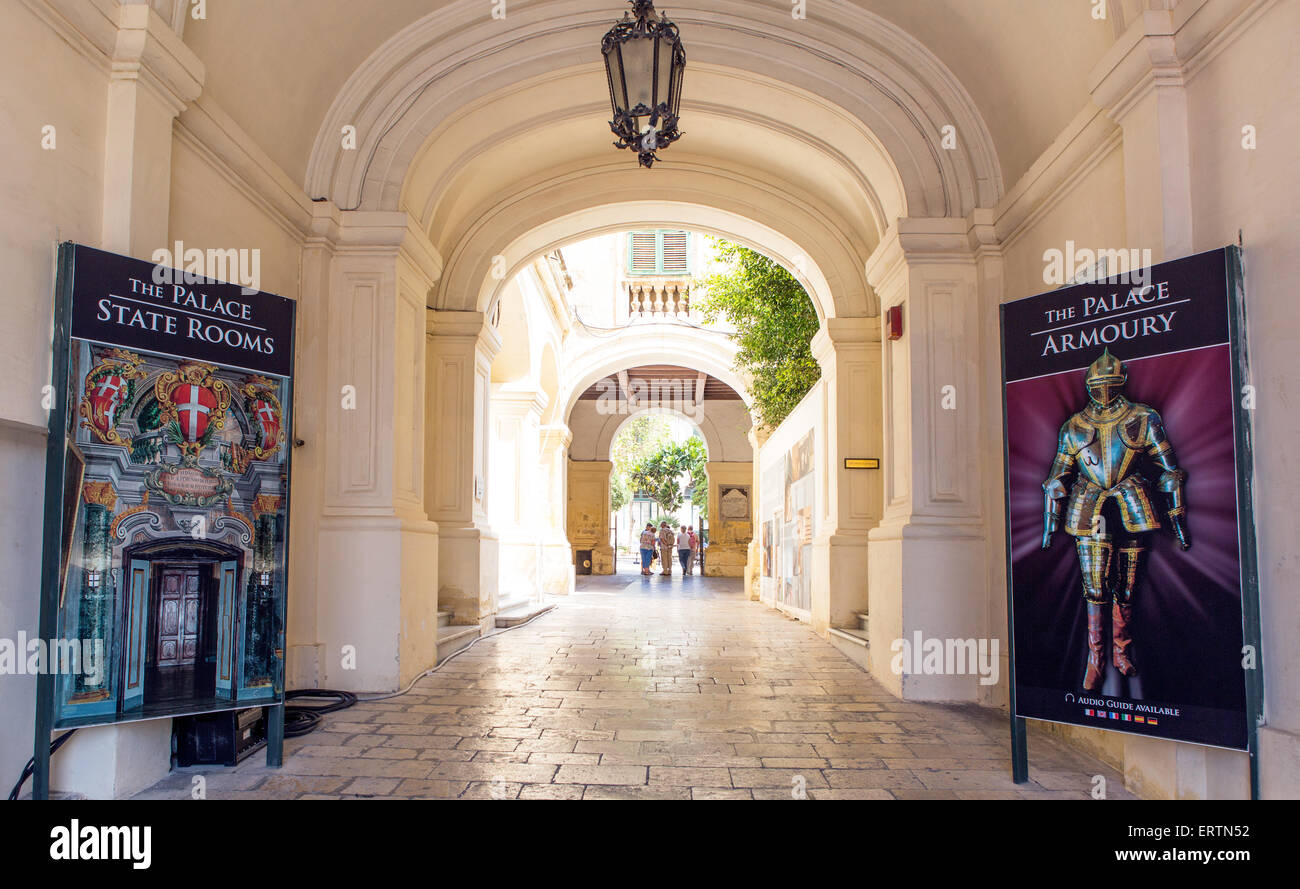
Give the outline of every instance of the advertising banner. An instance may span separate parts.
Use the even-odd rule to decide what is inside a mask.
[[[54,387],[47,469],[45,564],[41,634],[47,662],[38,718],[38,751],[43,722],[56,729],[281,703],[284,690],[284,620],[291,438],[294,302],[281,297],[73,244],[60,246],[54,354]]]
[[[1237,248],[1227,248],[1007,303],[1001,311],[1008,522],[1008,578],[1013,650],[1013,715],[1242,750],[1249,749],[1258,697],[1258,605],[1250,492],[1249,411],[1253,406],[1242,339],[1240,262]]]

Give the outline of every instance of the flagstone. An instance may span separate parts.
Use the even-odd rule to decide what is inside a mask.
[[[1015,785],[1010,778],[1006,714],[980,707],[900,701],[808,627],[742,597],[736,581],[675,577],[597,597],[582,592],[589,582],[620,589],[618,578],[580,579],[577,593],[559,601],[559,607],[531,624],[483,640],[402,695],[325,716],[317,732],[287,741],[284,768],[268,769],[257,755],[234,769],[179,770],[141,794],[139,798],[186,798],[202,774],[210,797],[287,798],[561,799],[820,799],[1088,798],[1093,775],[1105,775],[1110,798],[1125,797],[1122,774],[1048,736],[1033,738],[1030,783]]]

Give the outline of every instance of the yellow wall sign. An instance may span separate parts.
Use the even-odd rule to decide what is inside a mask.
[[[880,460],[877,458],[844,458],[844,469],[880,469]]]

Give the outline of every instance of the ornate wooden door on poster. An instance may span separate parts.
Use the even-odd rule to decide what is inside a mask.
[[[38,678],[35,794],[46,793],[51,730],[261,705],[270,706],[268,762],[278,766],[281,755],[284,683],[284,610],[287,564],[295,306],[286,298],[74,244],[60,245],[55,314],[53,406],[49,426],[40,633],[54,644],[103,647],[110,670],[57,672]]]

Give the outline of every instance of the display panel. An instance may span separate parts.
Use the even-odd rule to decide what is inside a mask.
[[[82,246],[61,245],[59,319],[56,323],[56,381],[66,382],[66,396],[56,404],[50,430],[64,439],[65,489],[47,493],[46,548],[60,547],[60,588],[42,606],[55,611],[49,643],[53,728],[67,728],[282,702],[292,387],[294,303],[287,299]]]
[[[1128,278],[1081,284],[1006,304],[1002,312],[1008,523],[1008,571],[1014,651],[1014,715],[1237,749],[1249,749],[1259,662],[1247,414],[1251,405],[1240,326],[1238,253],[1231,247],[1158,265]]]

